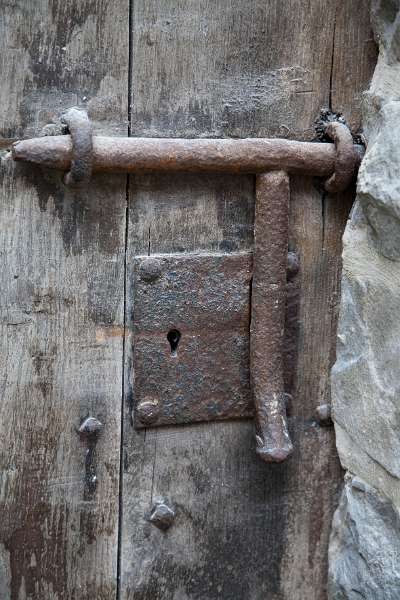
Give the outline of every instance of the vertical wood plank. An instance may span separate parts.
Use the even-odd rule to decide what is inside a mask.
[[[3,600],[94,600],[109,600],[116,595],[117,565],[120,421],[122,378],[122,357],[126,176],[96,176],[88,188],[74,191],[65,188],[58,173],[49,174],[29,165],[12,165],[2,150],[0,220],[2,224],[0,243],[2,290],[0,301],[1,328],[0,481],[0,595]],[[0,56],[2,77],[0,111],[0,136],[10,137],[39,135],[43,126],[55,119],[68,106],[79,105],[87,107],[97,133],[127,135],[128,3],[124,0],[111,3],[104,1],[23,0],[3,3],[0,25]],[[87,416],[94,416],[104,425],[93,460],[97,482],[89,464],[85,465],[87,446],[76,430]]]
[[[342,475],[336,452],[333,429],[320,426],[315,421],[315,410],[318,405],[330,402],[329,372],[334,360],[335,337],[337,318],[341,261],[341,239],[348,212],[354,197],[354,192],[328,197],[309,178],[297,177],[292,179],[291,226],[291,245],[299,251],[301,270],[300,276],[301,296],[299,315],[299,339],[297,369],[294,385],[294,411],[297,417],[295,452],[290,470],[293,491],[289,499],[286,525],[287,541],[282,558],[280,573],[283,598],[300,600],[308,597],[318,600],[326,599],[327,553],[332,516],[337,504],[342,479]]]
[[[377,59],[377,49],[370,23],[370,2],[366,0],[355,0],[351,1],[338,2],[333,26],[334,30],[334,47],[332,57],[332,68],[330,104],[333,111],[342,112],[353,132],[359,132],[361,125],[362,94],[368,87]]]
[[[121,559],[121,597],[125,600],[212,600],[232,598],[251,600],[323,600],[326,596],[327,546],[332,516],[341,479],[332,430],[318,426],[313,416],[316,405],[329,400],[329,371],[334,355],[342,232],[353,194],[328,198],[317,181],[296,176],[291,183],[291,246],[301,254],[300,332],[291,421],[295,452],[288,464],[267,466],[255,457],[252,422],[219,423],[134,432],[131,412],[133,397],[130,346],[127,341],[122,548]],[[354,35],[368,30],[368,1],[358,3],[354,12],[351,2],[304,0],[212,3],[208,1],[183,0],[160,3],[154,0],[135,2],[132,23],[132,123],[134,135],[171,136],[286,136],[299,139],[314,138],[313,122],[322,107],[332,104],[334,85],[342,71],[340,44],[349,25]],[[254,180],[245,177],[167,175],[131,178],[127,274],[127,323],[132,324],[130,256],[157,253],[249,250],[252,246]],[[372,67],[364,46],[354,45],[345,67],[363,74],[347,85],[348,95],[359,96]],[[176,508],[175,524],[164,534],[147,521],[153,502],[162,496]],[[359,109],[352,111],[351,122],[357,123]]]

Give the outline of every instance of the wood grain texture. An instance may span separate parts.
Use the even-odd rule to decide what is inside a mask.
[[[301,254],[301,318],[291,423],[295,454],[287,464],[267,466],[255,457],[252,422],[210,424],[134,432],[132,420],[131,347],[127,341],[122,547],[121,558],[121,599],[126,600],[326,600],[327,548],[331,520],[341,480],[332,429],[318,427],[313,417],[316,406],[329,399],[329,368],[333,361],[340,275],[341,237],[353,194],[328,198],[316,180],[292,177],[291,210],[291,246]],[[132,23],[132,134],[152,136],[286,136],[301,139],[313,139],[313,122],[321,108],[331,105],[351,112],[351,122],[358,128],[359,106],[353,107],[372,71],[372,60],[363,42],[369,19],[368,2],[305,0],[212,3],[186,0],[162,2],[141,0],[134,3]],[[251,250],[253,241],[254,181],[250,177],[164,175],[131,178],[127,274],[127,323],[132,324],[130,260],[135,254],[154,253]],[[176,523],[166,532],[161,532],[147,521],[149,510],[160,496],[176,507]],[[345,78],[344,69],[357,74],[354,78]]]
[[[0,300],[2,362],[0,369],[2,400],[0,407],[0,598],[6,600],[108,600],[117,596],[124,600],[325,600],[327,538],[340,477],[332,430],[319,428],[313,418],[315,406],[329,399],[329,367],[333,360],[340,271],[340,238],[353,194],[329,199],[313,179],[292,178],[291,246],[301,254],[301,321],[290,425],[296,453],[288,464],[267,466],[255,457],[252,422],[221,423],[135,432],[132,421],[132,353],[128,335],[124,364],[124,317],[129,331],[133,321],[131,259],[138,254],[251,250],[253,241],[254,178],[219,175],[166,175],[130,177],[126,278],[124,282],[126,206],[126,176],[96,176],[86,191],[65,190],[58,176],[24,165],[13,166],[6,158],[1,165],[1,224],[2,294]],[[314,137],[313,122],[322,106],[344,111],[355,129],[359,128],[359,103],[376,58],[369,31],[368,0],[271,0],[212,2],[208,0],[138,0],[131,3],[131,134],[160,137],[217,137],[276,136],[310,140]],[[33,137],[67,106],[86,105],[98,135],[127,135],[129,4],[126,0],[5,2],[0,22],[0,135],[6,138]],[[97,489],[84,477],[91,474],[91,465],[85,465],[86,446],[75,430],[89,414],[105,424],[95,452]],[[121,389],[125,387],[120,590],[117,583],[118,511]],[[164,534],[146,520],[153,503],[161,495],[176,508],[176,522]]]
[[[369,3],[364,0],[354,0],[350,1],[338,2],[333,25],[334,37],[334,44],[332,56],[331,84],[330,103],[332,110],[343,113],[353,133],[358,132],[361,126],[362,93],[367,89],[377,60],[377,49],[370,23]]]
[[[330,23],[335,20],[336,3],[311,0],[271,0],[246,3],[241,0],[230,0],[226,2],[213,2],[209,0],[171,0],[161,3],[157,0],[134,2],[132,45],[133,66],[132,73],[133,110],[132,115],[134,135],[173,137],[287,137],[297,139],[309,139],[314,137],[313,120],[322,106],[328,103],[333,38]]]
[[[120,423],[122,371],[123,292],[126,176],[99,176],[84,190],[74,192],[63,187],[60,174],[47,174],[34,167],[12,165],[6,158],[1,165],[0,244],[2,291],[0,301],[1,330],[0,479],[0,597],[4,600],[108,600],[116,595],[117,563]],[[66,108],[73,105],[87,105],[96,133],[127,135],[128,2],[39,0],[35,1],[2,2],[0,29],[0,54],[2,81],[0,92],[0,135],[5,137],[36,136]],[[84,477],[94,475],[85,463],[86,445],[76,432],[83,419],[91,414],[104,424],[103,434],[98,441],[93,464],[97,477],[97,487]]]

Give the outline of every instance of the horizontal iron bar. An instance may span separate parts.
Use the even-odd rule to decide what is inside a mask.
[[[279,169],[294,173],[304,173],[321,177],[331,175],[335,169],[336,150],[334,144],[294,141],[283,139],[252,138],[248,139],[186,139],[105,137],[93,136],[93,171],[151,172],[156,171],[185,171],[194,172],[209,171],[239,173],[257,173]],[[70,135],[48,136],[18,141],[12,146],[12,157],[18,161],[27,161],[48,167],[66,171],[70,168],[72,157],[72,144]],[[359,165],[364,153],[364,147],[354,144],[354,151]]]

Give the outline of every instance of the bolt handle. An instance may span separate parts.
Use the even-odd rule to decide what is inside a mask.
[[[283,171],[273,171],[256,176],[256,199],[254,245],[250,338],[250,359],[252,392],[255,408],[257,454],[266,462],[282,462],[290,455],[293,449],[289,433],[286,413],[288,397],[284,390],[284,357],[287,271],[288,263],[289,197],[290,193],[288,174]]]

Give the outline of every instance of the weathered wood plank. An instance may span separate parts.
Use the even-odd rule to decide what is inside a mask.
[[[312,180],[304,178],[292,178],[293,200],[291,208],[291,244],[300,251],[301,277],[301,292],[298,358],[296,378],[294,384],[295,413],[304,426],[296,435],[298,444],[294,458],[294,464],[288,466],[293,489],[290,499],[286,525],[287,541],[282,559],[280,571],[283,598],[300,600],[308,597],[318,600],[326,599],[327,551],[332,516],[337,503],[341,480],[341,473],[336,453],[332,428],[319,427],[314,419],[316,406],[330,402],[329,374],[334,358],[335,336],[339,293],[341,237],[354,194],[350,193],[335,197],[325,197]]]
[[[6,161],[1,166],[0,239],[2,290],[0,301],[1,330],[0,479],[0,597],[4,600],[109,600],[116,595],[117,562],[120,420],[122,373],[123,290],[126,176],[97,176],[86,190],[73,192],[64,188],[59,174],[47,175],[36,167],[14,166]],[[0,92],[0,136],[9,137],[38,135],[42,127],[70,105],[87,105],[97,133],[127,135],[128,2],[42,0],[38,3],[25,0],[3,3],[0,25],[0,54],[2,81]],[[90,464],[85,467],[86,445],[76,432],[83,419],[91,414],[105,425],[93,458],[98,483],[95,490]]]
[[[121,572],[121,597],[125,600],[211,600],[235,598],[250,600],[323,600],[325,596],[327,542],[340,479],[332,430],[318,427],[313,418],[315,407],[329,398],[329,369],[333,356],[340,260],[340,240],[351,197],[327,198],[315,181],[299,177],[292,179],[291,244],[301,254],[301,323],[291,424],[296,453],[287,464],[267,466],[255,457],[252,423],[222,423],[134,432],[131,416],[133,398],[130,345],[127,341],[123,514]],[[367,30],[368,2],[359,2],[354,13],[350,1],[328,3],[317,0],[215,3],[187,0],[159,3],[153,0],[134,4],[132,42],[133,135],[160,136],[283,136],[312,140],[314,135],[313,122],[321,107],[330,106],[334,54],[345,27]],[[251,250],[254,213],[254,180],[245,177],[164,175],[133,178],[130,189],[130,220],[128,240],[127,323],[132,324],[130,260],[135,254],[204,251]],[[146,521],[156,497],[164,497],[176,507],[176,523],[164,534]],[[358,96],[370,69],[364,49],[354,44],[346,67],[364,73],[347,88]],[[347,20],[336,16],[346,10]]]
[[[333,25],[334,31],[334,46],[332,58],[331,85],[330,103],[332,110],[343,113],[353,132],[359,131],[361,124],[362,93],[367,89],[377,60],[377,50],[370,24],[370,3],[365,0],[351,0],[337,3],[337,8]]]
[[[330,23],[335,19],[335,2],[324,3],[313,0],[273,0],[245,3],[240,0],[216,3],[210,0],[187,0],[160,2],[156,0],[135,3],[133,18],[133,49],[132,88],[134,101],[132,114],[134,135],[173,137],[253,137],[288,137],[296,139],[309,139],[314,137],[313,121],[322,105],[328,102],[333,33]]]

